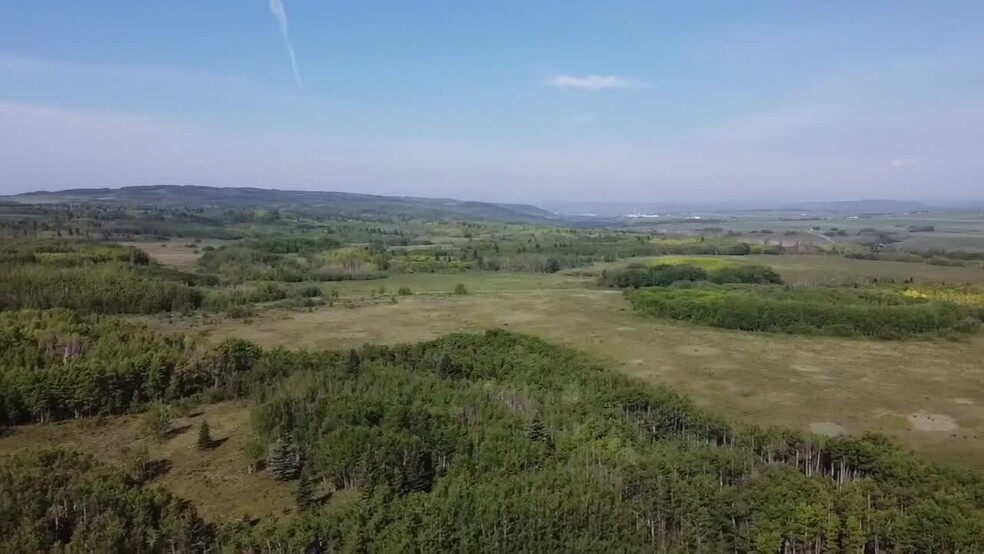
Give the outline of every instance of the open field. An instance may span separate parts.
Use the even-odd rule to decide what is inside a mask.
[[[668,386],[721,413],[761,424],[780,424],[821,433],[883,431],[939,461],[984,469],[984,337],[976,336],[964,341],[927,341],[889,342],[737,332],[697,327],[637,315],[619,292],[589,288],[590,278],[557,275],[485,274],[435,275],[400,276],[371,282],[337,283],[343,297],[383,286],[390,292],[405,284],[425,293],[399,298],[396,304],[381,302],[354,308],[320,308],[306,313],[269,311],[252,320],[194,318],[157,320],[164,328],[205,332],[215,339],[238,337],[268,346],[338,349],[369,343],[393,343],[418,341],[457,331],[499,327],[535,335],[585,351],[638,378]],[[983,282],[984,272],[956,268],[823,257],[763,257],[748,257],[756,263],[772,263],[789,280],[811,280],[821,276],[898,275],[901,270],[932,271],[934,276]],[[464,282],[472,294],[461,296],[446,294],[456,282]]]
[[[195,267],[204,247],[209,246],[216,248],[231,242],[212,239],[206,239],[196,243],[190,239],[171,239],[173,240],[148,242],[149,241],[124,242],[118,243],[127,246],[131,246],[142,250],[147,253],[150,257],[163,265],[185,270],[191,269]]]
[[[262,517],[280,515],[294,508],[293,489],[290,485],[263,476],[249,475],[241,451],[249,435],[249,404],[245,402],[226,402],[201,407],[188,417],[174,419],[174,427],[179,433],[162,443],[143,436],[141,415],[21,426],[11,430],[0,441],[0,455],[26,448],[46,446],[69,446],[93,455],[105,462],[123,465],[124,449],[146,444],[150,459],[164,459],[171,463],[170,468],[155,482],[177,496],[192,501],[205,518],[211,520],[232,520],[245,516]],[[202,451],[196,448],[197,427],[203,418],[208,421],[213,436],[219,444],[213,449]]]

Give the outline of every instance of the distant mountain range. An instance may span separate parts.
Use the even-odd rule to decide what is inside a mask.
[[[339,192],[304,191],[252,188],[224,188],[216,187],[163,185],[159,186],[134,186],[111,189],[74,189],[51,192],[43,191],[0,197],[0,200],[27,203],[88,203],[110,205],[161,207],[195,207],[284,209],[329,215],[375,216],[467,219],[523,223],[546,222],[557,218],[556,214],[532,205],[465,201],[449,199],[387,196]]]

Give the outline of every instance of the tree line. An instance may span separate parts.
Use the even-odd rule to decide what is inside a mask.
[[[725,263],[708,270],[702,267],[685,263],[678,264],[656,264],[652,265],[632,264],[624,268],[602,271],[598,278],[598,284],[612,288],[664,287],[679,282],[694,282],[705,281],[718,284],[734,283],[757,284],[783,284],[782,278],[775,270],[768,266],[749,264]]]
[[[712,285],[689,284],[685,286],[659,287],[627,291],[627,297],[636,309],[648,314],[705,325],[739,330],[871,337],[885,339],[899,339],[920,335],[954,332],[963,333],[974,332],[981,327],[981,310],[964,306],[950,301],[908,296],[898,289],[875,287],[794,287],[774,285]]]

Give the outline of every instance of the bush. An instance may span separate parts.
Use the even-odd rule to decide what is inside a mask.
[[[404,287],[400,287],[398,290],[398,294],[402,296],[408,296],[413,294],[412,290],[409,287],[405,286]]]
[[[313,298],[320,297],[324,294],[321,288],[316,286],[306,286],[299,289],[297,293],[300,297],[305,298]]]
[[[459,295],[464,295],[468,294],[468,292],[466,287],[463,283],[459,283],[455,285],[454,290],[454,294]]]

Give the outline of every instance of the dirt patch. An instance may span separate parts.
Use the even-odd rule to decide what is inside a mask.
[[[843,426],[833,422],[814,422],[809,425],[810,431],[815,434],[834,437],[848,434],[848,430]]]
[[[791,369],[801,372],[806,373],[820,373],[822,370],[818,367],[812,365],[796,363],[790,365]]]
[[[958,430],[958,425],[952,417],[946,415],[930,413],[923,411],[908,415],[908,419],[914,429],[922,431],[934,431],[938,432]]]
[[[964,405],[970,405],[974,404],[974,401],[968,398],[965,398],[960,397],[956,398],[953,398],[952,401],[957,404]]]
[[[715,347],[703,345],[685,345],[677,348],[678,353],[686,355],[703,357],[720,356],[722,353],[720,349]]]

